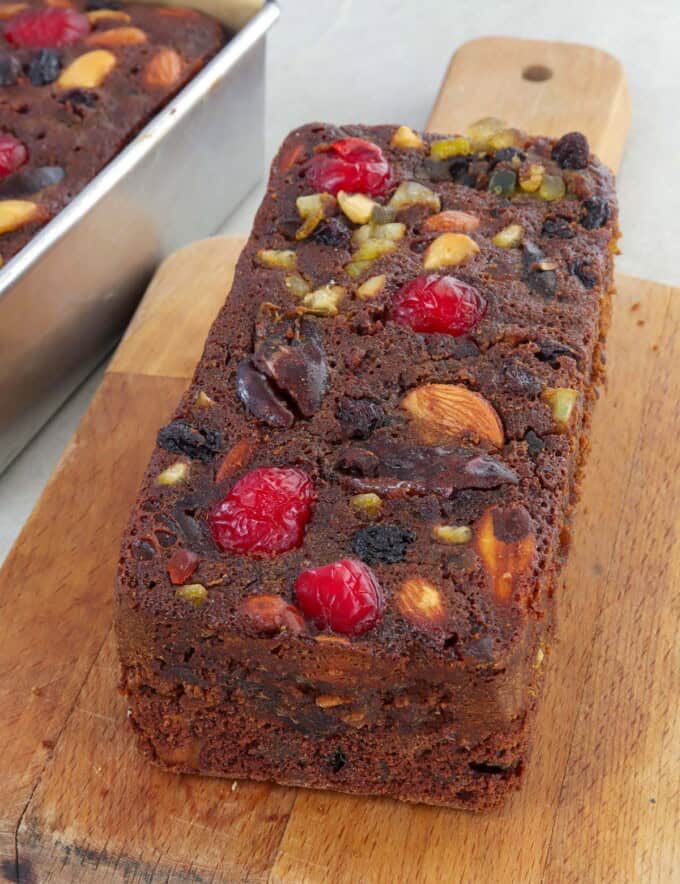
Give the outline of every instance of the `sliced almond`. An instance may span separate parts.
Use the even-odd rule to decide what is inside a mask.
[[[376,296],[382,289],[386,281],[386,274],[380,274],[369,278],[361,285],[357,288],[356,293],[357,297],[361,300],[368,300]]]
[[[260,264],[273,268],[280,268],[290,270],[296,270],[297,256],[295,251],[289,250],[262,249],[256,253],[256,257]]]
[[[366,224],[371,218],[377,203],[364,194],[359,193],[355,194],[349,194],[341,190],[337,196],[338,203],[342,211],[351,222],[358,224]]]
[[[130,45],[135,45],[147,42],[148,38],[146,33],[138,28],[132,26],[130,27],[121,27],[93,33],[87,38],[86,43],[92,46],[108,47],[106,48]]]
[[[404,408],[415,421],[423,437],[428,441],[435,442],[443,437],[467,437],[475,441],[482,440],[487,441],[499,448],[504,444],[504,435],[500,418],[491,404],[481,395],[471,391],[464,386],[449,384],[426,384],[414,389],[405,396],[401,403]]]
[[[397,149],[408,150],[419,150],[425,148],[425,143],[421,137],[412,129],[406,126],[400,126],[394,133],[390,142],[390,146]]]
[[[186,481],[189,472],[189,468],[187,464],[183,462],[177,462],[164,469],[156,478],[156,484],[163,485],[175,485]]]
[[[22,200],[0,200],[0,235],[11,232],[31,222],[39,219],[41,215],[41,210],[39,206],[33,202]]]
[[[431,583],[420,577],[414,577],[404,582],[397,596],[397,606],[404,617],[420,626],[426,627],[438,624],[444,619],[444,605],[440,591]]]
[[[58,80],[58,85],[64,89],[93,89],[99,87],[116,66],[116,57],[110,52],[103,49],[88,52],[78,57],[66,68],[62,72]]]
[[[90,22],[94,25],[101,21],[116,21],[126,23],[131,21],[130,15],[120,10],[108,9],[96,9],[86,13]]]
[[[476,546],[486,570],[492,579],[495,596],[501,601],[506,602],[510,599],[518,578],[528,570],[535,552],[535,543],[530,516],[524,507],[516,505],[508,508],[493,507],[485,511],[476,528]]]
[[[445,232],[470,233],[480,227],[480,220],[478,216],[459,210],[447,210],[428,217],[423,223],[422,226],[423,231],[430,232]]]
[[[465,234],[457,233],[444,233],[437,237],[427,248],[424,253],[423,260],[424,269],[434,270],[450,266],[455,266],[462,263],[473,255],[480,252],[480,248],[475,241]]]
[[[147,64],[144,71],[144,82],[152,88],[169,88],[173,86],[180,80],[184,65],[182,58],[175,50],[168,48],[160,48]]]

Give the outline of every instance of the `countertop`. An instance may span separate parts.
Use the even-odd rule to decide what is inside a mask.
[[[680,204],[680,117],[677,112],[680,95],[680,7],[676,0],[651,0],[643,5],[627,0],[572,0],[567,4],[558,0],[517,0],[513,3],[436,0],[323,0],[281,0],[282,16],[269,37],[266,159],[268,163],[282,138],[292,127],[313,119],[337,122],[395,122],[423,128],[453,50],[465,41],[490,34],[593,44],[614,54],[626,67],[634,117],[619,178],[623,253],[616,264],[621,272],[677,285],[680,281],[677,209]],[[97,388],[103,371],[100,367],[70,399],[1,477],[0,482],[0,562],[10,549]],[[263,192],[263,182],[228,219],[221,232],[247,233]]]

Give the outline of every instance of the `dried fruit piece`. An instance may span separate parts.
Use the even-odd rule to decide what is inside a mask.
[[[472,531],[469,526],[439,525],[435,525],[432,532],[434,538],[439,541],[448,544],[461,544],[469,542],[472,538]]]
[[[14,56],[0,50],[0,86],[11,86],[17,83],[18,78],[22,71],[22,66],[18,59]]]
[[[7,132],[0,132],[0,179],[4,178],[12,173],[25,164],[28,159],[28,151],[24,144],[11,134]]]
[[[575,131],[566,134],[559,139],[552,148],[552,157],[563,169],[582,169],[587,167],[590,153],[588,141],[582,133]]]
[[[342,211],[351,222],[358,224],[365,224],[370,221],[377,203],[364,194],[359,193],[353,194],[349,194],[342,190],[337,193],[338,203]]]
[[[425,384],[409,392],[402,401],[402,406],[414,420],[423,436],[427,440],[436,440],[445,437],[466,437],[476,440],[484,440],[499,448],[504,444],[504,436],[501,421],[493,406],[482,396],[460,385],[448,384]]]
[[[359,530],[354,536],[352,543],[354,552],[360,559],[368,564],[384,563],[393,564],[404,561],[409,544],[415,540],[415,533],[395,525],[380,524],[366,527]]]
[[[64,168],[57,166],[42,166],[23,169],[14,173],[0,182],[0,198],[23,198],[34,194],[63,180],[65,173]]]
[[[525,435],[524,440],[527,444],[527,450],[529,455],[533,458],[537,457],[540,452],[545,448],[545,442],[530,429]]]
[[[334,415],[341,425],[345,438],[356,439],[367,439],[380,427],[384,425],[386,418],[385,411],[380,403],[367,398],[352,399],[348,397],[342,397],[339,401]]]
[[[386,274],[381,274],[369,278],[361,285],[357,288],[356,293],[357,297],[361,300],[367,300],[376,296],[383,289],[386,279]]]
[[[468,333],[480,320],[485,314],[487,307],[486,301],[476,288],[452,276],[440,276],[435,273],[418,277],[405,285],[393,296],[388,317],[421,333],[439,333],[458,336]]]
[[[87,12],[87,17],[91,24],[95,25],[101,21],[116,21],[126,23],[130,21],[131,19],[129,15],[121,10],[110,8],[103,8],[99,9],[95,9]]]
[[[249,439],[241,439],[229,450],[223,459],[217,472],[215,478],[216,483],[223,481],[243,469],[251,459],[254,451],[254,445]]]
[[[502,197],[509,197],[514,193],[517,183],[517,174],[513,171],[505,169],[497,169],[492,174],[489,180],[488,187],[488,191]]]
[[[284,279],[284,283],[288,291],[295,297],[299,299],[310,292],[311,288],[306,279],[299,273],[293,273],[285,275]]]
[[[416,577],[405,580],[397,596],[397,606],[402,615],[419,626],[426,627],[436,625],[442,622],[444,618],[444,606],[442,597],[440,592],[433,584],[421,577]]]
[[[439,212],[441,207],[440,197],[430,189],[416,181],[402,181],[388,203],[388,207],[398,211],[416,205],[423,205],[429,207],[435,212]]]
[[[536,192],[541,186],[545,172],[544,167],[540,164],[533,163],[531,164],[523,164],[519,170],[519,184],[522,191],[529,192]]]
[[[171,88],[178,83],[183,73],[184,63],[180,55],[173,49],[165,47],[157,51],[147,64],[144,71],[144,80],[147,85],[153,88]]]
[[[59,56],[53,49],[41,49],[31,60],[28,69],[28,76],[32,85],[40,87],[51,83],[58,78],[61,70],[61,64]]]
[[[249,597],[241,603],[240,610],[252,623],[258,631],[269,634],[275,634],[284,631],[294,635],[298,635],[306,632],[304,621],[300,612],[296,607],[285,602],[280,596],[265,594]]]
[[[555,421],[562,429],[568,425],[574,406],[578,397],[578,393],[575,389],[567,388],[555,388],[547,387],[543,390],[542,397],[549,405]]]
[[[93,89],[99,87],[116,66],[116,58],[110,51],[102,49],[98,49],[85,53],[74,60],[62,73],[57,84],[64,89]]]
[[[4,37],[12,45],[29,48],[55,48],[75,44],[91,31],[91,26],[87,16],[72,9],[47,8],[49,9],[30,9],[20,13],[5,26]]]
[[[480,225],[480,221],[479,217],[470,213],[457,210],[446,210],[426,218],[420,228],[425,232],[447,232],[470,233],[477,229]]]
[[[582,205],[582,213],[580,222],[583,227],[590,230],[599,228],[607,224],[611,216],[611,210],[609,204],[605,198],[595,196],[585,200]]]
[[[523,228],[517,224],[512,224],[502,229],[493,237],[492,242],[497,246],[504,248],[509,248],[517,246],[521,243],[523,236]]]
[[[334,217],[330,217],[323,220],[309,236],[310,241],[340,249],[349,249],[351,236],[349,228],[342,218]]]
[[[413,149],[417,150],[425,148],[425,143],[421,137],[413,130],[406,126],[400,126],[395,131],[390,142],[390,147],[406,150]]]
[[[424,254],[423,265],[426,270],[434,270],[446,267],[459,265],[472,256],[480,252],[479,245],[466,234],[452,233],[444,233],[439,236],[429,245]]]
[[[557,286],[557,277],[554,269],[542,269],[542,265],[547,256],[532,241],[524,240],[522,245],[523,249],[523,256],[524,278],[531,289],[546,298],[554,297]]]
[[[296,201],[296,206],[303,223],[295,234],[295,239],[300,240],[307,238],[325,218],[332,214],[336,210],[337,202],[335,197],[327,193],[317,193],[298,197]]]
[[[388,162],[379,146],[362,139],[350,137],[337,141],[315,154],[308,164],[306,176],[311,185],[318,190],[335,195],[341,190],[354,194],[361,193],[376,196],[384,195],[390,188],[392,180],[391,170]]]
[[[394,242],[401,240],[404,236],[406,231],[406,227],[403,223],[397,222],[390,222],[382,224],[374,224],[374,223],[363,225],[354,231],[352,237],[352,241],[355,245],[360,246],[369,243],[380,242],[384,240],[388,240]],[[379,253],[372,256],[378,257]]]
[[[377,494],[369,492],[355,495],[351,498],[351,503],[353,507],[362,512],[370,518],[374,518],[379,514],[382,507],[382,500]]]
[[[310,518],[315,495],[313,484],[307,474],[300,470],[291,468],[268,467],[253,469],[235,483],[223,500],[214,506],[208,514],[208,522],[213,539],[224,552],[245,554],[254,557],[272,556],[299,547],[304,536],[304,529]]]
[[[531,518],[525,507],[514,505],[506,508],[493,507],[485,511],[476,528],[476,545],[487,572],[491,576],[496,597],[503,602],[508,602],[518,579],[527,571],[534,555],[535,547]]]
[[[204,604],[208,597],[208,592],[205,586],[201,584],[188,584],[179,587],[176,591],[176,596],[186,602],[196,607],[199,607]]]
[[[503,120],[493,117],[485,117],[475,122],[468,127],[468,133],[472,149],[475,150],[484,150],[489,147],[494,136],[498,136],[507,131],[507,125]],[[501,147],[505,145],[497,145]]]
[[[262,249],[256,253],[256,257],[259,262],[267,267],[287,269],[288,270],[296,270],[297,256],[295,251],[291,250],[284,250]]]
[[[236,389],[239,397],[245,406],[255,417],[273,427],[285,429],[290,428],[295,420],[294,414],[276,391],[270,380],[253,366],[251,359],[245,359],[238,365],[236,376]]]
[[[41,214],[39,206],[32,202],[20,200],[0,200],[0,235],[6,233],[11,232],[31,222],[39,219]]]
[[[211,461],[220,449],[222,440],[220,434],[211,430],[194,428],[184,421],[176,420],[160,429],[157,436],[157,445],[171,453],[182,454],[193,460],[199,460],[207,463]]]
[[[156,478],[156,484],[163,485],[175,485],[186,481],[189,472],[189,468],[187,464],[183,462],[177,462],[164,469]]]
[[[145,32],[138,28],[132,26],[130,27],[120,27],[94,33],[86,39],[88,45],[110,48],[120,46],[135,45],[148,42],[148,38]]]
[[[374,574],[363,562],[344,559],[328,565],[300,572],[295,584],[295,592],[298,603],[305,616],[314,622],[319,630],[328,627],[335,632],[348,635],[360,635],[372,629],[382,616],[384,605],[383,592]]]
[[[339,312],[339,305],[346,293],[346,289],[342,286],[329,284],[313,291],[305,295],[302,299],[302,303],[305,312],[320,316],[336,316]]]
[[[548,175],[544,175],[538,191],[538,196],[545,201],[555,201],[563,198],[566,191],[564,180],[561,176]]]
[[[469,139],[462,136],[456,136],[456,137],[432,142],[430,146],[430,156],[439,160],[443,160],[461,155],[466,155],[470,154],[472,149]]]
[[[566,239],[574,238],[575,233],[571,226],[569,219],[559,216],[550,216],[545,218],[542,227],[542,235],[548,237]]]
[[[177,549],[168,561],[166,568],[171,583],[175,585],[185,584],[191,575],[196,571],[200,559],[198,555],[190,550],[182,549]]]

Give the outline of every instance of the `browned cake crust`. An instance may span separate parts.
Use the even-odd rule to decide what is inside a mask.
[[[0,172],[0,258],[7,263],[44,225],[63,209],[172,97],[213,57],[226,40],[223,26],[217,21],[191,9],[100,0],[76,0],[67,5],[90,19],[90,31],[73,44],[42,48],[15,45],[0,35],[0,133],[13,135],[27,150],[27,160],[8,176]],[[0,31],[6,33],[18,16],[31,9],[42,10],[56,8],[36,1],[0,5]],[[21,200],[35,205],[33,214],[18,216],[15,228],[5,216],[5,200]],[[98,86],[93,84],[103,58],[92,57],[92,53],[111,53],[112,61]],[[73,63],[88,55],[86,67],[72,68]]]
[[[385,126],[372,128],[313,124],[289,134],[273,164],[268,190],[236,270],[232,291],[214,324],[192,383],[158,440],[122,547],[116,618],[124,689],[141,748],[168,769],[373,794],[471,809],[492,808],[520,782],[530,747],[530,728],[552,632],[552,595],[566,549],[566,521],[575,497],[609,313],[618,218],[612,176],[573,134],[557,142],[487,125],[473,130],[472,144]],[[299,548],[265,558],[220,551],[210,531],[207,514],[251,469],[270,466],[301,468],[314,482],[316,500]],[[342,634],[306,616],[294,587],[300,572],[343,559],[364,560],[384,592],[384,609],[372,627],[360,634]],[[391,181],[374,205],[324,198],[296,204],[297,198],[314,192],[309,173],[320,151],[348,136],[378,144],[389,164]],[[426,270],[470,284],[482,295],[487,309],[465,334],[419,332],[395,320],[396,292]],[[321,361],[328,371],[326,382],[313,373]]]

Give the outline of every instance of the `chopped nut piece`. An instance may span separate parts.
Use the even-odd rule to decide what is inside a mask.
[[[37,220],[40,213],[40,207],[33,202],[21,200],[0,200],[0,235],[6,233],[11,232],[32,221]]]
[[[95,32],[87,38],[86,43],[93,46],[112,47],[131,45],[135,45],[147,42],[148,38],[145,32],[136,27],[120,27],[103,31]]]
[[[397,605],[403,616],[420,626],[428,626],[435,625],[444,619],[444,608],[441,593],[436,587],[421,577],[415,577],[404,582],[397,598]]]
[[[511,128],[507,128],[491,135],[488,141],[488,148],[493,151],[497,151],[507,147],[511,147],[519,145],[521,141],[521,134],[517,129]]]
[[[465,234],[453,233],[444,233],[439,236],[429,245],[424,254],[423,263],[426,270],[434,270],[449,266],[459,265],[471,256],[481,251],[475,241]]]
[[[303,297],[302,301],[305,312],[313,313],[322,316],[334,316],[338,314],[338,306],[340,302],[345,295],[346,291],[344,287],[337,285],[327,285],[309,293]]]
[[[315,229],[319,223],[335,211],[337,204],[335,197],[327,193],[316,193],[298,197],[296,201],[297,210],[304,222],[295,235],[296,240],[306,239]]]
[[[469,139],[462,136],[458,136],[451,138],[432,142],[430,148],[430,156],[436,159],[442,160],[461,155],[468,155],[471,151],[471,145]]]
[[[189,470],[188,464],[181,462],[176,462],[168,467],[159,474],[156,479],[156,484],[165,485],[174,485],[183,482],[187,479]]]
[[[526,192],[534,192],[538,190],[542,183],[545,171],[544,167],[540,164],[526,164],[519,167],[519,180],[520,188]]]
[[[108,75],[116,67],[116,57],[110,52],[103,49],[88,52],[76,58],[61,74],[57,82],[62,89],[93,89],[101,86]]]
[[[352,236],[353,244],[360,245],[371,240],[387,240],[398,241],[404,237],[406,231],[406,227],[403,223],[397,222],[392,222],[381,224],[367,224],[360,227],[355,230]]]
[[[545,175],[538,190],[538,196],[542,199],[548,201],[558,200],[564,197],[566,190],[563,178],[560,176]]]
[[[345,266],[345,272],[354,279],[358,278],[363,273],[371,266],[372,261],[368,260],[351,262]]]
[[[507,130],[507,124],[498,118],[492,117],[486,117],[477,121],[468,127],[468,134],[471,144],[472,150],[483,150],[487,148],[492,137]]]
[[[351,702],[351,698],[334,695],[320,695],[315,698],[315,704],[322,709],[331,708]]]
[[[215,477],[215,483],[220,482],[231,477],[246,466],[252,458],[254,451],[254,445],[249,439],[241,439],[228,451],[222,461]]]
[[[352,257],[353,262],[370,261],[383,256],[395,250],[398,247],[393,239],[369,239],[362,243]]]
[[[343,191],[339,191],[337,198],[340,208],[347,218],[354,223],[361,224],[365,224],[370,221],[375,208],[377,205],[374,201],[364,194],[359,193],[355,194],[349,194]]]
[[[562,428],[566,427],[570,419],[578,394],[575,389],[567,388],[554,388],[546,387],[542,394],[542,398],[549,404],[556,422]]]
[[[438,525],[433,527],[433,535],[435,539],[448,544],[461,544],[469,542],[472,538],[472,532],[469,526]]]
[[[166,47],[159,50],[151,59],[146,66],[144,73],[144,80],[149,87],[166,88],[173,86],[178,82],[183,70],[183,60],[175,50]]]
[[[510,600],[516,579],[526,572],[534,556],[535,544],[530,515],[523,506],[515,505],[508,508],[493,507],[485,511],[476,528],[476,538],[477,548],[487,571],[493,580],[494,592],[499,600],[505,602]]]
[[[394,133],[390,142],[390,146],[397,149],[421,149],[425,147],[425,144],[421,137],[413,130],[406,126],[400,126]]]
[[[493,237],[492,242],[496,245],[502,248],[510,248],[520,244],[523,237],[523,228],[517,224],[511,224],[500,231]]]
[[[274,268],[281,268],[289,270],[295,270],[297,263],[297,256],[294,250],[284,250],[262,249],[256,253],[257,260],[263,265]]]
[[[480,219],[475,215],[459,210],[447,210],[429,217],[422,223],[422,230],[427,232],[434,231],[444,231],[462,233],[470,233],[477,229],[480,225]]]
[[[198,608],[207,600],[208,594],[206,587],[201,584],[188,584],[178,587],[175,593],[177,597]]]
[[[381,274],[369,278],[356,290],[356,294],[359,299],[364,300],[370,299],[374,297],[378,294],[385,284],[386,278],[385,274]]]
[[[298,273],[291,274],[287,274],[284,279],[285,287],[296,297],[301,298],[310,292],[311,288],[307,281]]]
[[[357,509],[362,511],[372,518],[378,515],[382,506],[382,500],[379,495],[371,492],[354,495],[351,499],[351,504]]]
[[[102,20],[111,21],[129,22],[131,19],[129,15],[123,11],[111,9],[96,9],[86,13],[88,18],[93,25]]]
[[[501,421],[492,405],[481,395],[473,392],[463,386],[450,384],[425,384],[410,391],[401,402],[402,406],[417,423],[425,440],[434,442],[443,437],[458,437],[465,436],[477,440],[486,440],[498,448],[503,446],[504,436]]]
[[[195,406],[200,408],[204,408],[209,407],[215,404],[214,400],[210,397],[202,390],[200,390],[197,395],[195,401]]]
[[[439,212],[441,207],[440,198],[430,189],[418,182],[412,181],[402,181],[388,203],[388,207],[390,207],[396,211],[415,205],[424,205],[432,208],[434,212]]]

